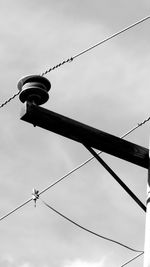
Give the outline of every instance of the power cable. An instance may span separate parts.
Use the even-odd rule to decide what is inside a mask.
[[[72,56],[71,58],[69,58],[66,60],[65,60],[62,62],[58,64],[51,68],[50,68],[41,74],[41,76],[43,76],[52,71],[58,68],[67,63],[69,63],[73,61],[73,60]]]
[[[17,97],[20,93],[20,91],[16,93],[11,97],[0,105],[0,108],[4,107],[6,105],[10,102],[15,98],[16,98],[16,95]]]
[[[66,63],[71,62],[76,58],[82,55],[99,46],[114,38],[119,35],[140,24],[144,22],[150,18],[150,16],[146,16],[148,17],[143,18],[132,24],[113,34],[97,43],[80,52],[59,64],[54,67],[49,69],[50,70],[47,70],[41,74],[43,76],[50,72],[50,71],[63,65]]]
[[[71,57],[50,68],[42,73],[41,72],[41,76],[43,76],[60,67],[67,63],[69,63],[73,61],[76,58],[82,55],[99,46],[114,38],[119,35],[140,24],[144,22],[150,18],[150,16],[147,16],[130,25],[115,33],[106,38],[95,44],[82,51]],[[19,92],[15,94],[3,103],[0,105],[0,109],[12,100],[17,96],[20,94],[21,90]]]
[[[4,216],[0,217],[0,221],[2,221],[4,219],[18,210],[33,200],[33,198],[31,198],[29,199],[18,206],[17,207],[6,214]]]
[[[54,182],[42,190],[39,194],[40,195],[42,194],[60,182],[78,170],[87,164],[95,158],[94,156],[91,157],[87,159],[87,160],[80,164],[64,175],[62,176]],[[133,132],[135,130],[141,126],[142,126],[147,122],[150,120],[150,117],[149,117],[143,121],[144,122],[139,123],[134,127],[130,129],[130,130],[121,136],[120,138],[123,138],[127,136]],[[18,210],[25,205],[31,201],[32,201],[32,198],[29,199],[14,209],[4,215],[5,216],[0,217],[0,221],[1,221],[13,213]],[[99,155],[103,153],[104,152],[100,151],[96,154]]]
[[[96,157],[92,156],[90,157],[86,160],[74,168],[66,174],[65,175],[61,177],[52,184],[44,189],[39,193],[39,195],[45,192],[55,185],[63,180],[81,168],[87,164],[95,158]],[[142,122],[137,124],[136,126],[132,128],[127,132],[120,137],[122,139],[129,135],[130,134],[138,128],[142,126],[147,122],[150,120],[150,117],[149,117],[143,121]],[[97,155],[99,155],[103,153],[104,152],[101,151],[97,152]]]
[[[41,74],[43,76],[55,69],[69,62],[71,62],[76,58],[80,56],[102,44],[117,36],[126,31],[142,23],[150,18],[150,16],[148,16],[144,18],[131,25],[112,35],[108,37],[96,44],[84,50],[70,58],[55,66],[54,67],[47,70]],[[39,193],[39,195],[43,193],[51,187],[61,181],[72,173],[79,169],[93,159],[95,157],[91,157],[83,163],[78,166],[74,169],[51,185],[49,186]],[[31,201],[32,201],[32,198],[31,198],[26,201],[8,213],[0,218],[0,221],[21,208]],[[64,218],[77,225],[77,226],[102,238],[102,236],[99,235],[79,225],[63,215],[58,212],[51,207],[50,206],[48,207],[52,209],[60,215],[64,217]],[[145,123],[150,120],[150,116],[149,118],[140,123],[135,127],[132,129],[122,137],[121,138],[125,137],[126,136]],[[20,94],[20,90],[18,93],[16,93],[11,97],[3,103],[0,106],[0,108],[4,107],[7,104],[17,96]],[[134,251],[139,252],[139,251],[134,250],[116,241],[103,237],[104,239],[114,242]],[[142,253],[135,257],[134,258],[123,265],[121,267],[125,266],[126,265],[130,262],[143,254],[145,252],[142,252]],[[101,151],[97,153],[99,154],[102,153]],[[48,206],[46,203],[44,204]]]
[[[88,229],[83,226],[82,226],[78,223],[72,220],[63,214],[58,211],[54,208],[45,202],[46,201],[41,200],[46,207],[47,207],[56,213],[60,216],[64,218],[66,220],[70,222],[76,226],[89,233],[103,239],[114,243],[130,250],[134,252],[143,253],[143,251],[140,251],[132,248],[126,245],[124,245],[124,244],[114,240],[106,237],[102,235],[96,233]]]
[[[61,213],[45,202],[46,201],[41,200],[44,204],[46,206],[53,211],[62,217],[78,227],[85,231],[89,232],[89,233],[94,235],[103,239],[114,243],[118,245],[123,246],[123,247],[133,251],[136,252],[140,252],[136,250],[131,248],[131,247],[124,245],[124,244],[117,241],[113,239],[108,238],[104,236],[98,234],[84,227],[67,217]],[[126,262],[122,265],[119,267],[123,267],[127,265],[139,257],[144,254],[144,251],[139,251],[142,252],[138,255],[132,258]]]
[[[139,257],[144,254],[144,251],[142,252],[138,255],[126,262],[122,265],[119,267],[123,267],[130,263]]]
[[[94,45],[88,48],[77,54],[72,57],[72,59],[74,59],[86,53],[100,45],[121,34],[136,26],[137,26],[137,25],[142,23],[150,18],[150,16],[148,16],[132,24],[117,32],[108,37]]]

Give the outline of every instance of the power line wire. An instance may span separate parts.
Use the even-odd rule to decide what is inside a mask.
[[[94,159],[94,156],[91,157],[87,160],[82,163],[63,176],[61,177],[53,183],[41,191],[39,194],[40,195],[42,194],[55,185],[63,180],[76,171],[87,164],[89,162]],[[4,215],[5,216],[0,217],[0,221],[1,221],[18,210],[33,200],[33,198],[31,198],[29,199],[18,206],[14,209]],[[149,118],[145,119],[143,122],[139,123],[134,127],[127,132],[123,135],[120,137],[122,138],[126,137],[128,135],[141,126],[142,126],[147,122],[150,120],[150,116]],[[99,154],[104,153],[100,151],[96,154]],[[123,265],[120,267],[124,266],[126,265]],[[142,251],[141,256],[143,253]],[[137,258],[136,256],[134,259]]]
[[[66,63],[71,62],[76,58],[79,57],[84,54],[101,45],[112,39],[121,34],[138,25],[144,22],[150,18],[150,16],[147,16],[130,25],[115,33],[106,38],[95,44],[80,52],[59,64],[54,67],[49,69],[50,70],[47,70],[41,74],[43,76],[50,72],[50,71],[63,65]]]
[[[56,213],[60,216],[64,218],[66,220],[70,222],[76,226],[89,233],[103,239],[114,243],[130,250],[136,252],[142,252],[143,254],[143,251],[140,251],[132,248],[126,245],[124,245],[124,244],[114,240],[106,237],[102,235],[96,233],[88,229],[83,226],[82,226],[78,223],[72,220],[63,214],[61,213],[57,210],[51,206],[41,199],[41,200],[46,207],[47,207]]]
[[[147,16],[130,25],[115,33],[106,38],[95,44],[82,51],[71,57],[50,68],[42,73],[41,76],[43,76],[60,67],[67,63],[71,62],[76,58],[82,55],[99,46],[114,38],[119,35],[140,24],[144,22],[150,18],[150,16]],[[19,95],[21,91],[17,92],[19,93],[16,93],[11,97],[3,103],[0,105],[0,109],[1,108],[7,104],[17,96]]]
[[[69,63],[73,61],[73,60],[72,56],[71,58],[69,58],[66,60],[65,60],[62,62],[58,64],[51,68],[50,68],[41,74],[41,76],[43,76],[52,71],[58,68],[67,63]]]
[[[52,184],[44,189],[39,193],[39,195],[45,192],[55,185],[63,180],[81,168],[87,164],[95,158],[96,157],[92,156],[74,168],[66,174],[65,175],[61,177]],[[124,138],[140,127],[144,125],[144,124],[150,120],[150,117],[149,117],[143,121],[142,122],[137,124],[136,126],[132,128],[127,132],[120,137],[122,139]],[[104,152],[101,151],[97,152],[97,155],[99,155],[103,153]]]
[[[10,102],[20,94],[20,91],[16,93],[11,97],[0,105],[0,108],[4,107],[6,105]]]
[[[0,217],[0,221],[2,221],[4,219],[18,210],[33,200],[33,198],[31,198],[29,199],[18,206],[17,207],[6,214],[4,216]]]
[[[72,57],[74,59],[86,53],[100,45],[108,41],[121,34],[136,26],[137,26],[137,25],[142,23],[150,18],[150,16],[148,16],[132,24],[117,32],[108,37],[94,45],[88,48],[77,54]]]
[[[138,255],[134,257],[133,258],[126,262],[122,265],[119,267],[123,267],[130,263],[139,257],[144,254],[144,251],[142,252]]]
[[[122,243],[110,238],[108,238],[102,235],[98,234],[97,233],[90,230],[89,229],[82,226],[69,218],[55,209],[44,201],[42,200],[41,200],[44,204],[46,206],[62,217],[78,227],[85,231],[90,233],[91,234],[103,239],[110,242],[114,243],[123,247],[134,252],[142,252],[139,255],[131,259],[122,265],[120,266],[122,267],[126,265],[137,258],[143,254],[144,254],[144,251],[140,251],[132,248],[126,245],[125,245]],[[2,220],[13,213],[33,200],[33,198],[28,199],[26,202],[25,202],[20,205],[13,210],[8,213],[2,217],[1,216],[0,221]]]
[[[43,76],[55,69],[69,62],[71,62],[76,58],[80,56],[102,44],[117,36],[130,29],[142,23],[150,18],[150,16],[148,16],[144,18],[131,25],[112,35],[108,37],[94,45],[84,50],[70,58],[66,60],[65,60],[52,68],[49,69],[42,73],[41,76]],[[43,193],[51,187],[53,186],[64,179],[72,173],[79,169],[93,159],[95,157],[91,157],[83,163],[78,166],[74,169],[51,185],[49,186],[39,193],[39,195]],[[8,213],[0,218],[0,222],[2,220],[13,213],[18,210],[22,207],[24,206],[32,200],[32,198],[31,198],[26,201]],[[94,234],[100,237],[100,236],[93,232],[79,225],[63,215],[58,212],[51,207],[49,206],[52,209],[60,215],[64,217],[66,219],[75,224],[81,228]],[[135,127],[125,134],[122,138],[126,136],[145,123],[150,120],[150,116],[149,118],[140,123]],[[10,98],[0,105],[0,108],[4,107],[6,105],[17,96],[20,94],[20,90],[18,93],[16,93],[11,97]],[[142,252],[142,253],[135,257],[131,260],[120,267],[126,266],[125,265],[143,254],[145,252]],[[116,243],[122,245],[122,244],[116,241],[106,238],[103,237],[103,238]],[[99,154],[102,153],[101,151],[97,153]],[[124,246],[125,247],[131,249],[130,247]],[[138,251],[132,249],[133,251],[140,252]],[[45,205],[46,205],[48,206],[49,205],[45,203]]]
[[[80,164],[64,175],[62,176],[54,182],[42,190],[39,194],[40,195],[42,194],[60,182],[78,170],[87,164],[94,159],[94,156],[91,157],[87,159],[87,160]],[[142,122],[137,124],[136,126],[132,128],[127,132],[120,137],[121,138],[123,138],[127,136],[133,132],[133,131],[142,126],[147,122],[150,120],[150,117],[149,117],[143,121]],[[14,209],[4,215],[5,216],[0,217],[0,221],[1,221],[13,213],[18,210],[29,202],[32,201],[32,198],[29,199]],[[104,152],[100,151],[97,154],[99,155],[103,153]]]

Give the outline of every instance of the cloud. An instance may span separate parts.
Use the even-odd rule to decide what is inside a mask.
[[[3,267],[7,267],[14,266],[15,260],[13,256],[9,254],[6,254],[2,256],[0,260],[0,267],[3,266]]]
[[[17,267],[33,267],[33,265],[31,263],[27,262],[24,263]]]
[[[96,262],[91,262],[83,261],[79,259],[72,262],[69,262],[64,265],[64,267],[104,267],[104,265],[105,259],[100,260],[102,261]]]
[[[33,265],[29,262],[18,263],[17,259],[15,259],[12,255],[8,254],[4,255],[3,255],[2,259],[0,261],[0,267],[2,266],[5,267],[33,267]]]
[[[117,0],[95,1],[67,1],[51,1],[45,0],[17,1],[0,1],[1,21],[0,25],[1,37],[0,51],[1,61],[1,101],[15,92],[16,81],[22,75],[44,71],[46,65],[51,67],[61,61],[62,56],[69,57],[97,42],[116,31],[135,21],[138,16],[142,17],[141,5],[145,8],[143,2],[136,0],[122,3]],[[81,58],[51,73],[49,77],[52,84],[52,89],[48,108],[62,114],[105,131],[120,135],[143,117],[149,108],[149,47],[148,22],[113,40],[102,47],[97,48]],[[38,189],[43,188],[87,158],[89,154],[79,144],[30,125],[19,120],[19,106],[20,102],[16,100],[1,111],[1,150],[0,157],[2,166],[0,182],[1,186],[1,214],[13,208],[26,199],[34,186]],[[108,266],[99,256],[108,253],[108,249],[116,250],[112,246],[77,229],[50,213],[39,205],[34,209],[33,204],[21,210],[2,223],[0,254],[11,253],[13,257],[8,256],[0,262],[0,267],[41,267],[46,258],[48,266],[59,267],[99,267]],[[97,232],[130,243],[129,238],[139,246],[143,239],[144,219],[126,198],[108,174],[103,171],[95,161],[68,178],[68,182],[61,183],[46,195],[49,202],[69,217]],[[135,172],[125,163],[108,157],[108,161],[128,184],[145,198],[146,191],[142,190],[146,179],[140,179],[144,173]],[[146,134],[141,135],[140,143],[144,142]],[[121,257],[118,252],[116,257]],[[119,231],[119,225],[123,226]],[[112,261],[109,266],[113,266]]]

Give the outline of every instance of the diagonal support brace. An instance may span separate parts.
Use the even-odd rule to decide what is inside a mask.
[[[92,148],[85,144],[83,144],[88,151],[96,158],[99,162],[113,177],[121,186],[130,196],[143,210],[144,211],[146,212],[146,207],[139,199],[129,188],[118,176],[105,162]]]

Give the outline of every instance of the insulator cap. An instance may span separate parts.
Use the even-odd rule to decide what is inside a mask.
[[[18,86],[19,91],[21,91],[20,95],[19,96],[20,101],[24,103],[24,102],[29,101],[34,103],[37,105],[41,105],[45,103],[46,103],[49,98],[48,90],[49,91],[51,87],[51,84],[48,79],[42,76],[38,75],[29,75],[31,76],[22,77],[24,78],[20,79],[17,86]]]

